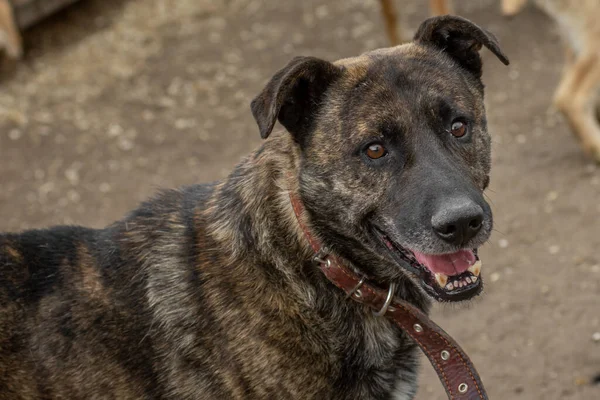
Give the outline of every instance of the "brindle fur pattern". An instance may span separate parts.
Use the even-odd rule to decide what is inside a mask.
[[[291,208],[289,192],[297,193],[306,206],[309,227],[323,243],[348,261],[348,265],[382,283],[394,279],[399,282],[398,295],[427,311],[431,302],[408,274],[373,248],[364,222],[370,217],[392,216],[421,202],[419,193],[445,187],[448,176],[482,191],[488,180],[491,144],[486,129],[479,56],[481,29],[455,16],[428,20],[414,43],[332,63],[311,58],[297,58],[275,76],[251,106],[264,138],[269,135],[277,118],[290,133],[272,134],[257,151],[242,161],[224,181],[162,192],[119,221],[101,230],[69,226],[0,235],[0,399],[411,399],[416,391],[418,350],[412,341],[392,323],[349,300],[323,276],[312,261],[312,252]],[[456,109],[469,114],[474,128],[469,143],[458,146],[443,137],[446,121]],[[356,150],[366,141],[383,136],[392,152],[383,163],[369,165]],[[435,244],[417,224],[406,223],[407,230],[398,230],[399,240]],[[426,185],[424,173],[446,171]],[[460,38],[458,43],[443,32]]]

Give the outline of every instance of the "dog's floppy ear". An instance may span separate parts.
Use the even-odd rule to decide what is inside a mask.
[[[300,142],[302,133],[310,130],[314,115],[318,111],[323,95],[331,83],[341,75],[341,69],[329,62],[317,58],[297,56],[274,75],[263,90],[251,103],[252,113],[259,127],[262,139],[269,137],[277,119],[289,132],[293,134],[296,141]]]
[[[491,33],[466,19],[456,16],[446,15],[427,19],[423,22],[418,29],[414,37],[414,41],[418,43],[433,46],[444,52],[450,56],[462,66],[477,77],[480,78],[482,73],[482,63],[479,52],[482,46],[486,47],[500,59],[506,65],[510,64],[507,56],[503,53],[495,36]]]

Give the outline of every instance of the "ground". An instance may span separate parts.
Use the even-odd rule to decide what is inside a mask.
[[[237,161],[261,142],[248,104],[269,77],[295,55],[313,55],[333,60],[387,45],[377,1],[179,0],[86,0],[25,33],[26,59],[17,66],[4,62],[0,79],[0,230],[7,231],[73,222],[99,228],[117,219],[159,188],[210,181],[224,176]],[[492,399],[570,400],[600,398],[600,386],[588,382],[600,369],[600,339],[593,341],[600,329],[600,254],[600,169],[586,159],[564,121],[551,107],[552,93],[560,74],[563,54],[553,22],[531,7],[510,22],[500,17],[496,0],[459,1],[455,11],[494,32],[511,60],[510,68],[502,65],[489,52],[484,52],[490,131],[494,137],[492,186],[487,193],[495,214],[496,229],[489,244],[481,250],[487,284],[484,296],[466,307],[436,306],[432,317],[462,344],[475,362]],[[410,33],[427,16],[426,1],[401,1],[403,28]],[[425,358],[418,399],[445,399],[444,391]]]

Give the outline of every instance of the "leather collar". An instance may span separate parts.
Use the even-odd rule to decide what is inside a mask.
[[[314,259],[323,273],[333,284],[346,293],[348,298],[370,307],[376,315],[386,317],[392,320],[412,338],[431,362],[450,400],[487,400],[488,398],[480,378],[472,362],[455,340],[431,320],[427,315],[411,304],[394,296],[395,284],[391,284],[387,291],[373,284],[364,276],[359,275],[349,268],[345,266],[341,259],[327,251],[310,233],[303,219],[304,207],[299,198],[290,192],[290,200],[298,221],[307,239],[315,253]]]

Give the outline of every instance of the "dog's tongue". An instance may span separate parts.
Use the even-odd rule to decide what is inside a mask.
[[[466,271],[469,267],[475,263],[476,259],[472,250],[461,250],[455,253],[439,255],[430,255],[421,253],[414,251],[414,255],[418,262],[434,273],[442,273],[449,276],[457,275]]]

